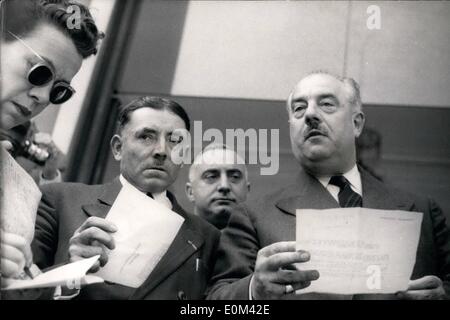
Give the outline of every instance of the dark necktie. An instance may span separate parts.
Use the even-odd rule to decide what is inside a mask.
[[[357,193],[352,190],[349,181],[343,176],[334,176],[330,179],[329,183],[333,185],[337,186],[341,189],[338,194],[339,203],[341,207],[362,207],[362,197]]]

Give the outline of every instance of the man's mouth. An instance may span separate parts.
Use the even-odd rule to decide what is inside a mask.
[[[231,203],[235,203],[236,201],[235,199],[223,197],[219,197],[221,198],[215,198],[214,197],[213,202],[220,203],[227,203],[227,204]]]
[[[17,103],[13,101],[12,102],[12,103],[19,111],[23,116],[27,117],[31,116],[32,112],[27,108],[24,106]]]
[[[163,167],[151,167],[147,169],[150,170],[154,170],[163,172],[167,172],[166,171]]]
[[[315,129],[309,131],[308,132],[305,136],[305,140],[309,139],[310,138],[317,136],[325,136],[327,135],[322,132],[322,131]]]

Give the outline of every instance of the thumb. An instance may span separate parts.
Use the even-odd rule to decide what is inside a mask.
[[[2,140],[4,141],[0,141],[2,147],[9,151],[11,151],[13,148],[13,146],[11,142],[7,140]]]

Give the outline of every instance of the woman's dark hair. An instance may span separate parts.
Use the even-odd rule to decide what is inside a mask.
[[[3,35],[6,42],[16,40],[6,30],[10,31],[21,37],[25,37],[30,33],[38,26],[43,23],[47,23],[55,26],[70,38],[73,42],[79,54],[84,58],[97,53],[98,40],[105,36],[99,31],[88,8],[84,5],[75,1],[69,0],[6,0],[4,4],[4,30]]]

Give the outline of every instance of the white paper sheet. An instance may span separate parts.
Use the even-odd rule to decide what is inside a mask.
[[[310,252],[311,258],[309,262],[296,264],[296,268],[304,270],[319,270],[320,278],[312,282],[308,288],[296,292],[305,293],[310,292],[344,294],[383,293],[393,293],[406,290],[414,267],[423,213],[414,212],[378,210],[363,208],[339,208],[324,210],[297,210],[297,250],[302,249]]]
[[[6,286],[1,290],[26,289],[41,288],[48,287],[65,286],[71,288],[78,288],[84,285],[103,282],[103,279],[99,277],[90,275],[86,275],[86,272],[93,266],[100,256],[98,255],[90,258],[81,260],[68,264],[62,266],[41,274],[33,279],[26,280],[2,279],[2,285]]]
[[[0,147],[0,185],[1,229],[5,231],[23,236],[30,244],[34,235],[34,230],[37,210],[41,196],[41,192],[31,176],[20,166],[4,148]]]
[[[106,220],[113,222],[119,230],[113,234],[116,247],[108,252],[108,263],[95,274],[108,281],[135,288],[140,286],[146,279],[168,249],[178,232],[185,219],[181,216],[147,196],[133,187],[123,187],[108,214]]]

